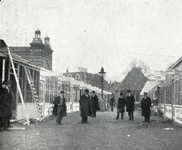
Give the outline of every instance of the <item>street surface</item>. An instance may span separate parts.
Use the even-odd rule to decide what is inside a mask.
[[[109,111],[101,112],[97,112],[97,117],[95,118],[88,117],[89,124],[81,124],[81,118],[79,112],[69,113],[66,118],[63,119],[63,125],[57,125],[55,122],[56,117],[51,117],[46,119],[46,121],[40,124],[32,124],[29,126],[21,125],[17,124],[13,124],[14,127],[25,127],[25,130],[17,130],[13,129],[10,131],[3,131],[0,135],[0,150],[182,150],[182,127],[172,123],[173,122],[168,121],[161,117],[155,116],[151,116],[151,123],[143,123],[143,118],[139,112],[135,110],[135,121],[128,121],[128,116],[125,112],[124,119],[115,120],[116,116],[116,108],[113,112]],[[164,130],[164,128],[173,128],[173,131],[168,130]]]

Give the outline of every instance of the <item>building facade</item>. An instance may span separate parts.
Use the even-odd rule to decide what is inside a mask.
[[[30,47],[10,47],[11,52],[12,52],[31,62],[31,64],[35,65],[36,66],[42,67],[49,70],[52,70],[52,55],[53,51],[50,44],[50,39],[49,37],[45,37],[44,40],[44,44],[42,41],[41,36],[41,32],[40,30],[36,30],[35,32],[35,36],[30,44]],[[0,50],[1,52],[2,50],[2,49]]]

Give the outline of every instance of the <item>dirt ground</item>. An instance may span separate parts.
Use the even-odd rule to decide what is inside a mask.
[[[55,117],[50,117],[46,119],[43,123],[39,124],[32,124],[28,126],[21,125],[17,124],[13,124],[14,127],[25,127],[25,130],[17,130],[13,129],[0,133],[0,150],[122,150],[182,150],[182,144],[181,140],[182,136],[182,127],[179,126],[161,117],[155,116],[151,116],[151,123],[142,123],[143,119],[139,111],[135,111],[135,121],[128,121],[128,116],[125,112],[124,120],[116,120],[116,108],[113,112],[109,111],[101,112],[97,112],[97,117],[93,118],[89,117],[89,124],[81,124],[79,112],[69,113],[63,120],[63,125],[57,125],[55,122]],[[164,128],[173,128],[173,131],[169,130],[164,130]]]

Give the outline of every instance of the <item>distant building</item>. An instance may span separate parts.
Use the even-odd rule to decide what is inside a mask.
[[[119,96],[119,93],[122,92],[125,94],[127,93],[127,90],[131,90],[131,92],[134,96],[136,101],[139,101],[140,99],[140,93],[144,86],[148,80],[148,78],[144,76],[144,75],[139,67],[133,67],[129,73],[128,71],[128,73],[124,79],[121,83],[117,90],[115,90],[116,96]]]
[[[100,75],[96,74],[94,74],[86,72],[88,70],[84,68],[84,72],[82,68],[82,70],[78,69],[80,71],[74,72],[69,72],[67,68],[66,73],[62,74],[66,76],[66,77],[70,77],[76,79],[74,80],[82,81],[87,84],[89,84],[96,87],[101,88],[101,79]],[[104,87],[103,88],[104,90],[111,91],[110,86],[110,85],[105,79],[103,82]]]
[[[52,70],[52,55],[53,51],[50,45],[50,39],[49,37],[45,37],[44,40],[44,44],[42,41],[41,36],[41,32],[40,30],[36,30],[35,33],[35,37],[34,37],[32,42],[30,43],[30,47],[10,47],[10,50],[14,53],[15,53],[25,59],[29,61],[34,65],[45,68],[45,69]],[[0,50],[1,52],[3,51],[1,50]]]

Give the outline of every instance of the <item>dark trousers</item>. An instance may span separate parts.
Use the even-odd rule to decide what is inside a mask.
[[[134,116],[133,111],[129,111],[128,113],[129,117],[129,120],[134,120]]]
[[[96,108],[94,104],[93,109],[93,116],[96,117]]]
[[[113,111],[113,104],[111,104],[111,111]]]
[[[10,117],[3,117],[1,118],[0,119],[0,128],[7,129],[9,126],[10,121]]]
[[[150,116],[144,116],[145,120],[144,121],[149,123],[150,121]]]
[[[88,117],[86,116],[83,117],[82,115],[82,121],[80,122],[85,123],[89,122],[88,121]]]
[[[61,111],[61,107],[58,107],[57,112],[57,116],[56,121],[59,125],[61,122],[63,117]]]
[[[119,119],[119,114],[120,112],[117,112],[117,116],[116,119]],[[123,118],[123,114],[125,113],[121,112],[121,118],[122,120]]]

